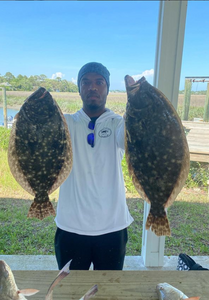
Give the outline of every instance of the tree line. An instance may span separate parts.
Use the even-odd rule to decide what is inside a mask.
[[[5,87],[7,90],[20,91],[32,91],[42,86],[43,87],[50,92],[57,92],[55,91],[64,92],[78,92],[78,88],[77,85],[70,81],[64,80],[59,77],[55,79],[51,79],[47,78],[47,76],[43,74],[39,75],[36,75],[28,77],[24,75],[19,75],[16,77],[10,72],[8,72],[3,76],[2,77],[0,73],[0,86],[2,82],[3,83],[7,83],[10,85]],[[202,95],[206,95],[207,90],[204,90],[200,91],[191,91],[191,94]],[[123,90],[110,90],[112,92],[116,92],[114,93],[120,92],[121,94],[121,92],[125,93],[125,91]],[[180,90],[178,94],[184,94],[184,90]]]
[[[7,83],[10,85],[6,86],[7,91],[8,90],[20,91],[32,91],[42,86],[43,87],[50,92],[57,92],[55,91],[64,92],[78,92],[78,87],[73,82],[61,79],[62,78],[58,77],[55,79],[51,79],[47,78],[47,76],[43,74],[39,75],[36,75],[28,77],[24,75],[19,75],[16,77],[10,72],[8,72],[3,76],[2,77],[0,73],[0,84],[3,83]]]

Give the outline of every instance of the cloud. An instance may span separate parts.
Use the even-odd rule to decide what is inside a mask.
[[[58,77],[62,78],[66,75],[60,72],[56,72],[54,75],[53,73],[51,79],[56,79]]]
[[[77,84],[77,79],[72,78],[71,81],[75,84]]]
[[[147,80],[147,81],[151,81],[151,78],[153,81],[154,69],[149,69],[151,70],[146,70],[140,74],[136,75],[132,75],[133,79],[136,81],[140,79],[140,78],[144,76]]]

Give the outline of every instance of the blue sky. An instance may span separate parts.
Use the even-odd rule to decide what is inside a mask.
[[[111,74],[111,89],[124,89],[124,76],[128,74],[133,76],[144,74],[151,83],[153,78],[157,32],[159,1],[0,1],[0,35],[1,39],[0,56],[0,75],[10,72],[16,76],[20,74],[28,76],[44,74],[49,78],[60,76],[64,79],[76,82],[77,74],[82,65],[91,61],[97,61],[103,63],[109,70]],[[209,76],[209,35],[208,31],[209,25],[209,1],[188,1],[187,18],[181,76],[180,89],[184,89],[184,76]],[[206,89],[206,84],[198,84],[193,85],[193,90]]]

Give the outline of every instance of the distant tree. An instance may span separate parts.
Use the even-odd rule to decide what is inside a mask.
[[[73,84],[75,83],[69,81],[68,84],[68,92],[78,92],[78,88],[77,85]]]
[[[45,88],[47,91],[52,92],[53,90],[53,81],[54,80],[50,79],[47,78],[46,80],[41,83],[41,86]]]
[[[36,76],[30,76],[28,79],[28,80],[30,84],[33,88],[34,89],[39,86],[39,79],[38,81]]]
[[[15,77],[11,72],[6,72],[6,74],[4,76],[6,82],[10,83]]]
[[[5,80],[5,78],[3,76],[2,77],[0,73],[0,83],[4,82]]]
[[[16,90],[31,91],[33,88],[33,84],[30,79],[26,76],[22,76],[20,73],[17,77],[18,78],[14,78],[11,83]]]
[[[42,73],[39,77],[40,81],[45,81],[47,78],[47,76],[43,74]]]
[[[66,80],[62,80],[59,85],[59,88],[60,92],[67,92],[68,90],[68,81]]]
[[[42,74],[40,75],[36,75],[28,77],[24,75],[19,74],[16,78],[12,73],[8,72],[3,76],[2,77],[0,73],[0,82],[9,82],[12,86],[7,88],[9,89],[16,90],[31,91],[35,90],[39,87],[41,86],[45,88],[50,92],[56,91],[58,90],[64,92],[78,92],[78,90],[77,85],[76,85],[70,81],[64,80],[62,80],[60,76],[55,79],[48,79],[46,75]]]

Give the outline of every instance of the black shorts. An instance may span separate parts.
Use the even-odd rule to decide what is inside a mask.
[[[70,267],[71,270],[88,270],[92,262],[93,264],[94,270],[122,270],[126,251],[126,246],[128,238],[127,228],[119,231],[101,235],[97,236],[89,236],[77,234],[65,231],[58,228],[55,235],[55,252],[58,265],[59,269],[62,269],[66,263],[72,259]]]

